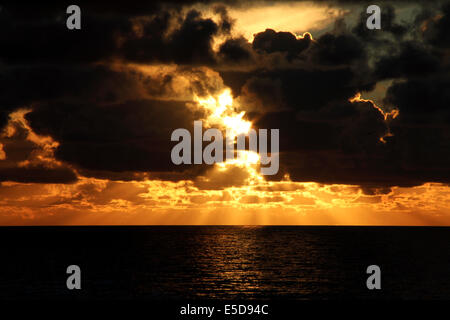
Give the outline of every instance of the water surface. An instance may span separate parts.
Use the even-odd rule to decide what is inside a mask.
[[[95,299],[110,298],[127,299],[131,298],[156,299],[338,299],[346,298],[375,299],[450,299],[450,228],[421,227],[278,227],[199,226],[195,227],[0,227],[0,245],[2,256],[0,270],[0,298],[68,298]],[[382,291],[369,291],[366,287],[366,267],[372,264],[380,265],[382,272]],[[79,265],[82,271],[82,290],[75,292],[66,289],[66,267],[72,264]]]

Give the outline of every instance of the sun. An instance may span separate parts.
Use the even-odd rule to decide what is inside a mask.
[[[217,126],[227,131],[227,138],[229,138],[235,143],[237,135],[248,134],[252,128],[252,123],[249,121],[244,119],[245,111],[239,112],[238,114],[233,106],[233,97],[230,89],[226,87],[217,97],[211,96],[204,98],[194,97],[195,101],[202,107],[208,111],[208,115],[205,121],[207,125],[212,127]],[[216,164],[219,168],[219,170],[226,170],[231,166],[245,167],[255,179],[263,179],[257,172],[256,168],[260,161],[260,157],[258,153],[248,150],[238,150],[237,155],[235,159],[228,159],[224,162]]]
[[[245,134],[249,132],[251,128],[251,122],[247,121],[241,118],[244,116],[245,112],[242,112],[235,116],[226,116],[223,118],[223,122],[227,128],[231,132],[234,137],[241,134]]]
[[[239,113],[236,112],[233,106],[233,99],[230,88],[226,88],[216,97],[212,96],[202,99],[197,96],[194,96],[194,100],[201,106],[206,109],[209,113],[208,117],[205,120],[206,124],[210,126],[219,126],[223,129],[228,130],[234,139],[237,135],[249,133],[253,123],[244,119],[245,112],[243,111]]]

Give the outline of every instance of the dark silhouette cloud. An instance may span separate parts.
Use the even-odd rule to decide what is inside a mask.
[[[256,51],[260,51],[268,53],[277,52],[287,52],[289,55],[289,57],[295,56],[306,49],[307,49],[311,42],[311,35],[308,33],[305,34],[303,38],[297,39],[292,33],[288,32],[277,32],[271,29],[266,29],[266,30],[255,35],[253,42],[253,47]]]
[[[72,183],[77,181],[77,176],[74,171],[68,168],[63,167],[57,168],[50,168],[43,166],[30,166],[32,167],[20,168],[22,167],[0,168],[0,181],[10,181],[28,183]]]
[[[395,55],[385,56],[376,62],[375,73],[378,79],[399,78],[413,76],[419,76],[423,75],[425,76],[438,70],[440,66],[440,62],[438,57],[424,47],[421,43],[417,43],[412,41],[408,41],[400,44],[399,53]]]
[[[194,120],[203,117],[201,113],[191,112],[186,106],[185,101],[131,100],[121,104],[110,105],[50,104],[41,106],[27,116],[28,120],[37,133],[51,136],[61,143],[56,152],[58,158],[85,168],[95,170],[126,171],[168,171],[175,168],[170,159],[170,152],[172,145],[170,138],[172,131],[178,128],[191,128]]]
[[[339,35],[325,34],[317,40],[317,45],[313,48],[318,52],[315,52],[314,57],[318,63],[328,65],[333,65],[350,64],[355,61],[365,58],[365,50],[362,42],[352,35],[346,34]]]
[[[229,39],[222,43],[219,49],[219,55],[227,62],[235,63],[244,62],[248,61],[251,57],[251,52],[246,39],[242,37],[234,39]]]

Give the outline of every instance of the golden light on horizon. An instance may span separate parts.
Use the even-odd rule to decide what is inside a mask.
[[[54,184],[43,184],[3,183],[4,189],[1,194],[0,221],[4,224],[47,224],[51,221],[60,225],[101,223],[110,224],[248,224],[294,224],[363,225],[367,224],[416,225],[424,224],[435,225],[450,222],[449,217],[446,213],[449,209],[450,188],[446,185],[430,183],[410,188],[395,187],[387,194],[365,195],[358,186],[346,185],[323,185],[316,183],[304,183],[288,181],[256,181],[253,185],[251,176],[242,184],[221,189],[207,188],[211,184],[222,175],[229,177],[230,173],[214,170],[214,175],[206,177],[210,180],[201,185],[190,181],[169,182],[165,181],[112,181],[90,178],[81,178],[77,183],[68,185]]]

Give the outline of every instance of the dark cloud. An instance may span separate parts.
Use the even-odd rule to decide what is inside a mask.
[[[258,52],[264,52],[268,53],[279,52],[288,52],[288,58],[292,58],[296,56],[303,51],[308,48],[311,42],[311,36],[309,33],[305,33],[304,37],[297,39],[296,36],[289,32],[277,32],[271,29],[266,29],[266,30],[255,35],[252,45],[254,49]]]
[[[153,84],[151,77],[147,76],[131,71],[124,72],[116,71],[104,66],[58,66],[35,65],[31,66],[21,66],[3,69],[0,75],[0,82],[2,94],[0,100],[2,107],[6,106],[12,109],[26,106],[30,106],[41,101],[58,100],[110,102],[128,98],[139,94],[139,83]]]
[[[318,110],[332,102],[346,101],[358,92],[371,90],[375,84],[368,69],[366,54],[362,42],[350,34],[341,34],[337,35],[329,33],[323,35],[313,42],[308,34],[298,40],[292,33],[284,32],[277,32],[269,29],[264,32],[257,34],[252,44],[257,58],[254,64],[254,69],[249,71],[226,71],[221,72],[224,83],[232,88],[234,93],[249,107],[250,111],[279,109],[302,110]],[[274,54],[288,52],[286,56],[278,56]]]
[[[65,166],[51,168],[41,163],[20,169],[17,163],[28,160],[38,147],[23,136],[2,143],[9,164],[0,168],[0,180],[70,182],[77,178],[72,167],[85,176],[119,180],[160,179],[177,180],[191,178],[199,185],[203,181],[196,176],[204,173],[205,167],[176,167],[170,162],[170,133],[177,128],[192,128],[193,121],[205,116],[191,106],[193,94],[206,96],[223,88],[221,81],[231,88],[242,109],[258,128],[280,128],[281,170],[275,180],[288,173],[294,181],[314,181],[324,183],[344,183],[361,185],[366,194],[386,193],[392,185],[410,186],[429,181],[449,182],[449,101],[448,28],[450,5],[436,11],[433,4],[414,18],[420,27],[408,24],[397,17],[394,4],[382,5],[382,30],[368,30],[365,26],[367,15],[364,10],[357,24],[348,28],[341,20],[339,27],[314,39],[306,32],[302,38],[284,30],[262,29],[251,43],[232,32],[234,24],[225,6],[211,2],[216,19],[206,17],[197,9],[187,8],[192,2],[169,1],[165,3],[152,2],[126,6],[115,4],[83,4],[83,30],[70,33],[65,26],[66,11],[55,5],[22,7],[7,4],[0,13],[0,128],[4,128],[11,112],[23,107],[33,108],[26,118],[35,133],[50,136],[59,143],[53,156]],[[373,91],[378,81],[392,79],[383,102],[384,113],[370,101],[348,101],[359,92]],[[162,63],[173,66],[173,71],[162,73],[146,72],[129,65],[137,63],[149,67]],[[383,116],[396,107],[401,111],[396,119]],[[215,52],[212,45],[217,37],[224,39]],[[190,84],[180,90],[180,75]],[[213,187],[221,189],[228,177]],[[334,6],[354,1],[333,1]],[[210,75],[215,70],[221,77]]]
[[[20,66],[6,68],[1,79],[3,93],[0,100],[4,106],[8,106],[10,111],[24,107],[33,109],[25,116],[36,134],[53,137],[59,144],[55,151],[55,159],[74,166],[83,176],[107,178],[117,180],[141,180],[149,176],[144,172],[150,172],[153,178],[164,178],[174,180],[184,179],[200,174],[205,167],[195,169],[173,165],[170,158],[170,152],[173,145],[170,141],[171,132],[178,128],[192,128],[193,121],[204,117],[205,114],[190,106],[194,101],[180,100],[168,100],[175,95],[179,99],[192,98],[192,94],[203,95],[213,94],[222,84],[209,76],[204,69],[181,68],[161,74],[157,72],[153,74],[137,69],[125,67],[107,67],[103,65],[84,65],[70,66],[64,65],[34,65],[30,67]],[[28,159],[25,150],[31,153],[37,146],[23,137],[18,141],[5,143],[3,148],[7,155],[8,161],[20,162]],[[189,80],[189,84],[184,88],[172,85],[178,76]],[[37,166],[30,174],[30,179],[37,182],[39,175]],[[18,174],[18,179],[24,180],[14,167],[10,171]],[[43,181],[49,181],[53,175],[49,174]],[[11,175],[4,171],[4,175],[11,179]],[[18,126],[16,135],[22,130]]]
[[[379,176],[383,168],[387,174],[391,164],[384,162],[384,146],[378,139],[388,131],[382,115],[370,102],[357,102],[351,103],[347,101],[340,103],[331,103],[326,107],[317,110],[271,113],[264,116],[256,124],[261,128],[280,128],[280,135],[284,136],[280,141],[280,161],[281,167],[280,176],[288,173],[293,181],[314,181],[324,183],[373,184],[391,182],[394,178],[388,174]]]
[[[219,56],[226,62],[237,63],[244,62],[248,61],[251,57],[251,51],[248,43],[246,39],[242,37],[234,39],[229,39],[222,43],[219,49]]]
[[[248,74],[248,78],[243,87],[245,94],[250,95],[250,98],[256,96],[264,107],[270,107],[280,109],[288,108],[292,110],[318,110],[332,101],[343,101],[353,96],[360,91],[372,88],[374,83],[366,84],[362,79],[358,79],[359,75],[354,73],[350,68],[345,67],[327,70],[317,69],[299,69],[260,70]],[[228,84],[226,78],[224,83]]]
[[[411,78],[405,81],[401,81],[395,82],[388,90],[384,102],[390,105],[399,106],[404,114],[406,118],[414,115],[420,117],[419,122],[425,122],[430,118],[434,121],[445,122],[449,119],[440,117],[436,120],[434,116],[441,112],[450,112],[448,101],[450,97],[450,93],[446,89],[450,83],[450,75],[447,70],[425,78]]]
[[[448,32],[450,25],[450,3],[447,3],[442,6],[442,12],[439,14],[430,14],[430,17],[424,21],[423,28],[424,26],[424,37],[427,42],[437,47],[442,48],[450,48],[450,36]]]
[[[228,16],[225,7],[217,7],[216,11],[222,19],[217,23],[209,18],[203,18],[198,10],[190,10],[185,14],[181,12],[182,6],[173,7],[168,4],[150,6],[141,12],[135,10],[126,15],[122,11],[109,12],[113,7],[103,11],[97,6],[82,6],[82,30],[72,31],[67,30],[65,23],[67,15],[61,6],[50,6],[45,9],[36,10],[31,18],[14,6],[7,5],[1,10],[0,29],[0,42],[2,46],[0,60],[7,64],[33,63],[37,64],[72,63],[86,63],[102,61],[110,59],[123,59],[131,61],[151,63],[160,62],[169,63],[206,65],[215,63],[215,55],[212,49],[213,36],[229,33],[233,22]]]
[[[398,22],[396,18],[396,14],[394,6],[392,4],[394,3],[383,3],[379,5],[381,10],[381,30],[371,30],[366,27],[367,18],[368,16],[365,10],[361,12],[359,21],[357,25],[353,28],[353,33],[366,41],[372,41],[378,44],[382,43],[381,39],[387,35],[392,35],[398,40],[402,38],[407,32],[409,26],[404,25]]]
[[[8,119],[8,131],[0,135],[0,144],[2,148],[3,157],[0,158],[0,181],[10,181],[30,183],[72,183],[77,181],[78,177],[72,168],[66,164],[57,162],[52,159],[52,153],[44,141],[41,142],[30,139],[31,130],[21,121],[24,119]]]
[[[398,78],[416,76],[425,76],[438,70],[440,66],[440,62],[438,57],[428,50],[420,43],[409,41],[400,44],[400,51],[397,55],[385,56],[376,62],[375,73],[378,79]]]
[[[280,160],[281,170],[277,176],[268,178],[279,179],[287,172],[294,181],[313,181],[325,183],[344,183],[361,185],[366,194],[387,190],[394,185],[409,186],[421,184],[428,181],[450,183],[449,128],[448,97],[448,63],[447,53],[442,52],[429,41],[425,44],[417,33],[416,27],[397,23],[394,7],[388,6],[383,15],[382,33],[365,29],[363,33],[356,27],[351,34],[343,28],[338,32],[325,34],[315,40],[301,56],[291,52],[292,56],[284,62],[259,65],[252,71],[225,71],[221,73],[225,83],[231,86],[256,126],[260,128],[280,128]],[[384,114],[371,101],[348,101],[358,92],[367,92],[372,90],[377,82],[384,79],[397,79],[389,88],[383,102]],[[263,41],[263,36],[280,34],[267,31],[261,34],[257,44],[252,46],[260,56],[289,50],[288,41],[295,41],[295,36],[281,33],[283,41]],[[445,25],[446,13],[443,9],[444,16],[434,20],[434,28]],[[400,109],[400,115],[394,119],[386,113],[396,108]],[[402,40],[408,32],[415,40]],[[439,16],[438,11],[432,17]]]
[[[325,34],[313,43],[303,57],[304,62],[294,61],[296,51],[292,52],[290,68],[285,68],[286,64],[263,66],[251,72],[222,72],[225,84],[232,86],[240,94],[239,99],[257,128],[279,128],[281,137],[280,144],[280,160],[281,170],[277,176],[268,178],[278,179],[287,173],[295,181],[314,181],[326,183],[346,183],[374,185],[393,181],[389,178],[388,167],[384,172],[385,181],[376,176],[382,173],[383,167],[373,174],[367,172],[378,166],[377,160],[383,158],[378,154],[382,149],[380,138],[388,132],[384,117],[371,102],[350,102],[349,99],[359,92],[373,89],[375,83],[368,74],[361,74],[361,70],[367,70],[366,53],[360,41],[350,34]],[[268,54],[285,50],[285,42],[271,42],[271,49],[263,52],[259,50],[258,54]],[[290,37],[283,37],[296,40],[292,33]],[[241,88],[236,88],[236,83],[240,83]],[[277,43],[281,48],[277,51]]]
[[[140,30],[130,37],[127,37],[121,45],[119,52],[123,50],[125,59],[133,61],[144,62],[171,62],[183,64],[210,65],[216,63],[216,57],[213,51],[212,46],[213,37],[221,33],[228,33],[231,23],[222,22],[218,24],[209,18],[203,18],[200,12],[195,10],[191,10],[183,17],[178,17],[179,23],[174,30],[167,35],[169,27],[169,19],[174,18],[167,12],[154,17],[152,20],[135,21],[134,26]]]
[[[395,134],[393,144],[396,150],[396,155],[403,164],[418,176],[422,175],[425,181],[450,182],[450,111],[448,103],[450,98],[447,88],[450,84],[449,70],[440,70],[437,74],[422,78],[410,78],[405,81],[396,82],[388,89],[385,100],[386,105],[395,105],[400,109],[401,115],[392,122],[391,127]]]
[[[387,90],[383,103],[388,107],[397,107],[400,111],[400,116],[391,122],[391,130],[395,135],[390,143],[398,161],[421,181],[450,182],[450,110],[449,106],[450,96],[447,89],[450,84],[450,72],[446,49],[446,38],[443,31],[439,40],[432,38],[445,28],[450,15],[449,5],[445,4],[441,11],[427,12],[425,23],[421,25],[423,38],[419,38],[420,42],[401,44],[401,54],[387,57],[379,63],[378,70],[391,77],[398,77]],[[393,64],[389,72],[385,66]]]
[[[337,35],[329,34],[325,34],[317,40],[317,43],[314,47],[315,52],[313,56],[319,64],[332,65],[350,64],[354,62],[365,58],[366,51],[365,50],[362,42],[352,35],[346,34]]]
[[[0,13],[0,40],[2,47],[0,54],[0,60],[8,64],[37,63],[35,64],[64,62],[68,63],[79,63],[96,61],[110,57],[116,52],[118,35],[131,33],[132,25],[128,19],[119,18],[115,16],[94,15],[83,9],[82,29],[75,32],[68,32],[65,23],[67,16],[64,8],[59,8],[59,12],[52,6],[53,11],[36,10],[33,15],[37,18],[29,18],[27,14],[20,11],[16,12],[16,7],[5,6]]]
[[[77,177],[75,173],[71,169],[62,167],[60,168],[50,168],[43,166],[33,166],[24,168],[17,167],[7,168],[9,169],[0,168],[0,181],[12,181],[26,183],[72,183],[77,181]]]
[[[190,111],[186,106],[186,101],[136,100],[131,100],[124,103],[112,105],[92,105],[54,104],[42,105],[27,116],[28,120],[37,133],[54,137],[60,144],[56,151],[57,158],[85,169],[97,171],[101,170],[114,172],[129,171],[179,171],[187,168],[173,165],[170,156],[170,152],[173,145],[170,141],[171,132],[178,128],[192,128],[194,120],[201,118],[203,114]]]

